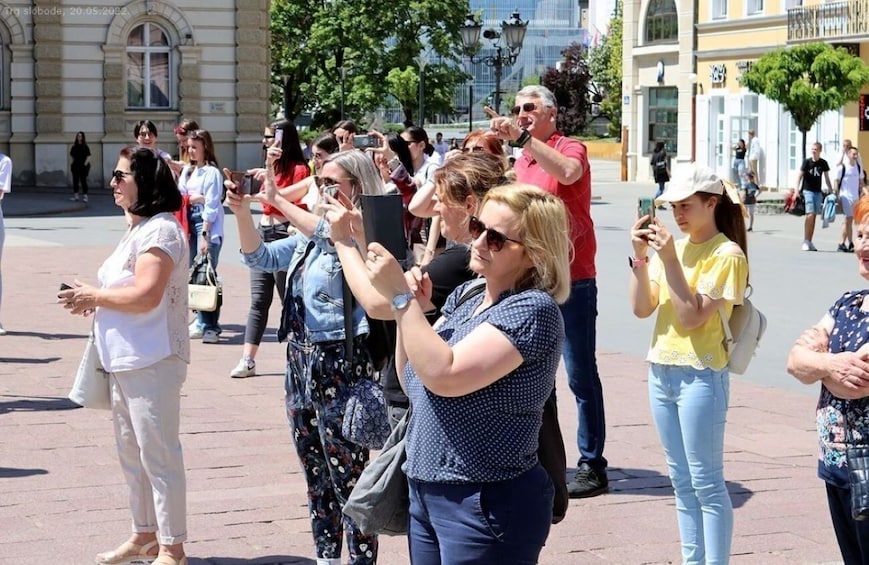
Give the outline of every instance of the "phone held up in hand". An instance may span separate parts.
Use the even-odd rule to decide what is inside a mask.
[[[282,128],[279,128],[274,130],[274,146],[278,148],[282,148],[282,139],[284,131]]]
[[[252,175],[247,173],[244,171],[231,171],[231,177],[230,179],[236,186],[235,192],[239,194],[251,194],[252,190]]]
[[[353,135],[353,147],[356,149],[364,149],[378,147],[379,141],[376,136],[372,135],[362,134],[364,135]]]
[[[641,218],[648,215],[648,219],[641,225],[641,229],[648,229],[652,221],[655,217],[655,206],[653,198],[648,198],[640,197],[638,200],[638,217]]]
[[[61,283],[59,289],[61,291],[68,290],[73,288],[72,286],[65,283]]]

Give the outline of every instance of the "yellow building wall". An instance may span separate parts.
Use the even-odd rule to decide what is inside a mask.
[[[749,20],[759,16],[780,15],[786,13],[785,6],[785,0],[768,0],[764,2],[764,10],[762,15],[745,17],[746,4],[745,0],[727,0],[727,7],[728,11],[727,18],[721,19],[717,18],[714,20],[711,18],[712,4],[711,0],[698,1],[698,22],[703,23],[712,21],[725,21],[743,19]],[[804,0],[804,5],[811,5],[820,4],[821,0]]]

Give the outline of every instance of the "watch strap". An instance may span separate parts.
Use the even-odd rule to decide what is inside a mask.
[[[638,258],[640,257],[628,256],[628,263],[631,268],[634,269],[644,265],[648,265],[649,261],[649,257]]]

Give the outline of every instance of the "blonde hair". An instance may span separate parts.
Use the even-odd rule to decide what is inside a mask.
[[[519,219],[519,236],[533,264],[530,274],[530,285],[549,294],[557,303],[562,304],[570,297],[570,271],[569,266],[571,249],[567,211],[561,199],[534,186],[520,183],[515,183],[496,187],[489,190],[484,199],[481,209],[490,201],[500,203],[511,209]]]

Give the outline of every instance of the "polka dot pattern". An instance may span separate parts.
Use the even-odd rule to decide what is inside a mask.
[[[517,369],[487,387],[461,397],[448,398],[435,395],[426,389],[409,364],[405,371],[405,381],[413,412],[406,436],[407,461],[404,470],[408,476],[419,481],[450,483],[489,482],[511,479],[532,468],[537,462],[537,442],[544,404],[552,389],[564,339],[564,324],[558,306],[548,294],[535,289],[515,293],[505,292],[494,305],[474,316],[474,312],[483,301],[483,293],[470,299],[456,309],[455,305],[467,285],[460,287],[450,296],[442,311],[446,320],[438,330],[439,336],[453,346],[483,323],[488,323],[500,330],[520,352],[524,361]]]

